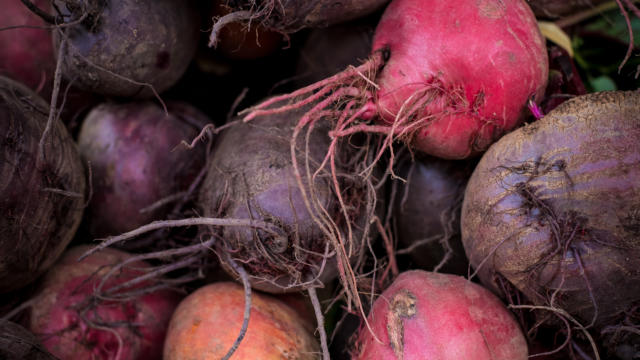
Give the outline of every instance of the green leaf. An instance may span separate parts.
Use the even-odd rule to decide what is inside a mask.
[[[589,78],[589,83],[595,92],[604,91],[610,91],[617,90],[617,87],[614,81],[608,76],[604,75],[592,78]]]

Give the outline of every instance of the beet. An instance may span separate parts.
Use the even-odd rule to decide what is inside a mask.
[[[379,133],[388,136],[384,146],[390,147],[394,140],[402,140],[412,149],[430,155],[451,159],[467,158],[485,151],[492,142],[521,123],[527,113],[526,105],[531,99],[539,101],[544,92],[548,73],[548,60],[544,42],[532,12],[524,0],[464,0],[446,1],[424,0],[393,0],[385,10],[376,29],[370,59],[356,68],[349,68],[340,73],[289,94],[271,99],[251,108],[244,120],[308,104],[314,100],[322,99],[300,122],[320,119],[319,114],[329,113],[328,118],[346,117],[342,124],[336,123],[332,136],[345,137],[357,132]],[[380,125],[364,123],[362,121],[377,121]],[[348,110],[340,105],[354,103]]]
[[[21,326],[12,322],[0,319],[0,359],[15,360],[13,359],[32,360],[56,360],[56,358],[52,355],[40,344],[35,336],[27,330]]]
[[[159,93],[169,88],[182,76],[194,55],[198,40],[198,16],[193,7],[192,1],[152,0],[139,1],[125,0],[114,0],[102,1],[94,0],[79,2],[75,0],[54,0],[56,4],[69,23],[84,18],[81,23],[67,28],[62,36],[57,33],[56,47],[60,47],[62,38],[66,39],[61,59],[63,63],[63,74],[79,88],[100,94],[125,97],[150,97],[154,95],[150,87],[143,84],[149,84]]]
[[[282,34],[268,29],[261,25],[253,26],[246,26],[246,24],[235,22],[227,25],[221,29],[218,35],[218,42],[215,50],[219,53],[223,54],[225,58],[236,60],[250,60],[265,57],[275,52],[282,46],[283,38]],[[207,28],[211,28],[214,24],[216,19],[229,13],[230,8],[224,5],[225,0],[216,0],[211,11],[212,16],[208,17]]]
[[[116,265],[133,258],[133,255],[112,249],[105,249],[99,254],[87,257],[81,262],[77,261],[78,257],[89,249],[86,245],[69,249],[60,260],[47,274],[42,282],[30,308],[30,330],[35,333],[50,352],[62,359],[129,359],[133,360],[152,359],[160,359],[162,352],[162,346],[171,315],[180,301],[180,297],[176,292],[163,289],[143,292],[152,288],[155,283],[142,283],[125,287],[119,291],[107,292],[143,273],[151,267],[142,261],[131,262],[118,270],[106,282],[102,290],[99,286],[105,275]]]
[[[133,102],[124,104],[106,103],[98,106],[89,113],[82,126],[78,140],[80,152],[84,160],[91,163],[93,194],[86,213],[87,226],[92,236],[97,237],[120,234],[166,216],[171,207],[162,206],[152,211],[140,211],[158,201],[187,189],[204,165],[205,147],[200,143],[192,150],[180,145],[182,141],[190,141],[198,135],[199,128],[210,121],[205,116],[189,105],[169,102],[169,115],[165,114],[162,108],[152,102]]]
[[[245,296],[242,286],[228,282],[221,282],[205,286],[195,291],[181,302],[171,320],[164,349],[164,359],[169,360],[194,359],[221,359],[229,350],[239,334],[243,320],[243,311],[245,304]],[[244,359],[317,359],[319,347],[306,320],[285,303],[274,297],[266,294],[252,293],[251,300],[251,310],[246,335],[231,358]]]
[[[594,333],[616,334],[616,342],[623,342],[632,334],[616,328],[621,324],[637,328],[640,323],[638,308],[640,301],[640,161],[640,92],[603,92],[580,96],[563,103],[545,117],[506,136],[489,149],[472,175],[465,194],[462,215],[462,238],[467,255],[484,283],[505,295],[514,296],[512,288],[522,292],[531,303],[565,311]]]
[[[227,0],[227,5],[232,9],[232,13],[220,20],[215,26],[223,26],[232,21],[250,20],[261,25],[270,30],[287,34],[296,32],[304,28],[311,28],[324,27],[356,19],[368,15],[381,7],[390,0],[311,0],[307,1],[289,0]],[[217,43],[215,31],[212,35],[212,44]]]
[[[460,236],[460,214],[464,190],[472,168],[470,162],[450,161],[432,158],[425,158],[410,162],[404,162],[397,175],[407,180],[398,188],[394,204],[394,226],[400,248],[414,248],[408,253],[415,268],[465,275],[467,274],[468,264]],[[416,243],[428,242],[416,247]]]
[[[359,347],[353,359],[364,360],[414,360],[423,359],[456,360],[460,359],[475,360],[527,360],[527,343],[516,321],[499,299],[482,287],[459,276],[414,270],[402,273],[380,296],[374,303],[368,318],[373,332],[364,327],[359,331]]]
[[[12,26],[32,26],[30,27],[20,27],[13,29],[5,29],[0,32],[0,74],[4,75],[24,84],[34,90],[41,88],[43,96],[48,97],[52,83],[55,64],[51,34],[49,30],[34,28],[46,26],[45,22],[30,11],[21,1],[5,1],[3,5],[3,10],[0,14],[0,28]],[[44,9],[48,6],[49,0],[35,0],[34,4]]]
[[[36,278],[52,265],[73,237],[81,219],[85,200],[85,180],[83,167],[76,146],[60,120],[53,119],[50,130],[45,134],[41,149],[39,145],[47,123],[48,105],[40,97],[24,86],[6,78],[0,77],[0,151],[4,154],[0,164],[0,249],[2,257],[0,263],[0,294],[25,286]]]
[[[226,249],[249,273],[252,287],[269,292],[295,291],[308,286],[310,278],[317,277],[322,283],[336,276],[336,261],[347,261],[342,266],[348,266],[349,260],[356,261],[362,258],[369,224],[366,219],[373,210],[372,196],[364,181],[349,173],[345,164],[353,154],[339,144],[336,159],[336,177],[345,191],[342,195],[348,209],[348,220],[344,217],[333,187],[329,165],[319,166],[331,142],[326,127],[318,126],[306,140],[303,134],[295,142],[302,152],[295,157],[301,176],[298,184],[290,144],[295,125],[301,115],[301,111],[292,111],[258,120],[248,124],[237,124],[221,134],[215,148],[198,201],[206,217],[264,221],[276,228],[225,227],[222,233]],[[338,236],[345,240],[343,257],[330,254],[322,272],[324,254],[333,252]],[[312,181],[306,174],[307,160],[311,173],[318,171],[319,175]],[[347,221],[353,229],[350,238]],[[309,200],[311,209],[304,202]],[[303,150],[308,146],[308,154]],[[222,262],[228,267],[223,257]]]

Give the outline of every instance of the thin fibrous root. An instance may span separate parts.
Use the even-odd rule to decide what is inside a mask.
[[[251,310],[251,288],[249,279],[248,275],[243,267],[239,265],[233,260],[229,254],[225,252],[226,261],[240,277],[242,281],[244,289],[245,299],[245,306],[244,310],[243,321],[240,332],[238,336],[234,342],[232,346],[227,353],[222,359],[224,360],[228,360],[238,348],[241,342],[245,336],[248,328]]]
[[[253,13],[250,11],[235,11],[237,12],[232,12],[216,20],[211,32],[209,40],[208,46],[215,48],[219,42],[218,35],[222,28],[231,23],[249,20],[253,17]]]
[[[330,360],[330,356],[329,352],[326,332],[324,328],[324,316],[322,310],[316,291],[315,287],[309,287],[307,290],[309,294],[314,310],[317,321],[317,329],[319,333],[322,352],[322,356],[323,360]]]
[[[248,219],[237,219],[207,218],[202,217],[198,218],[193,218],[174,220],[162,220],[156,221],[120,235],[107,238],[100,244],[91,249],[81,256],[77,261],[81,261],[88,256],[114,244],[125,241],[151,231],[164,228],[197,226],[200,225],[206,226],[227,227],[252,227],[259,228],[269,233],[274,236],[285,236],[284,231],[272,224],[263,221]]]
[[[344,87],[352,87],[348,84],[359,80],[363,81],[362,74],[376,74],[379,69],[384,65],[384,56],[383,51],[376,51],[369,60],[357,67],[350,66],[343,71],[328,78],[302,88],[291,93],[273,97],[255,106],[243,110],[238,114],[244,116],[243,120],[247,122],[258,116],[275,114],[299,108],[315,101],[335,90]],[[285,102],[288,104],[273,108],[270,107],[281,102]],[[304,98],[289,104],[288,102],[299,97]],[[366,103],[368,99],[364,99]]]

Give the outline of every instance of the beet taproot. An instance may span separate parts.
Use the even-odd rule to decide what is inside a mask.
[[[59,9],[65,22],[73,24],[56,33],[56,51],[61,54],[63,75],[78,88],[110,96],[148,98],[154,95],[152,88],[158,93],[167,89],[177,82],[186,70],[195,53],[199,36],[198,30],[199,18],[192,1],[152,0],[141,1],[123,0],[98,1],[55,0],[54,5]]]
[[[229,351],[240,332],[243,321],[243,311],[245,304],[245,295],[241,285],[223,282],[208,285],[197,290],[182,301],[176,310],[171,320],[164,349],[164,359],[169,360],[192,359],[221,359]],[[318,359],[319,346],[307,321],[286,304],[274,297],[254,292],[251,296],[251,310],[246,334],[233,354],[232,359]]]

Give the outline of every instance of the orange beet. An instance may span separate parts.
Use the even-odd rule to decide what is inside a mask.
[[[173,315],[169,327],[164,349],[164,360],[185,359],[220,359],[228,352],[240,332],[244,313],[245,299],[243,287],[230,281],[208,285],[199,289],[182,301]],[[248,329],[244,338],[233,355],[232,359],[316,359],[320,347],[312,334],[307,322],[300,317],[296,311],[274,297],[260,293],[252,292],[251,312]]]

